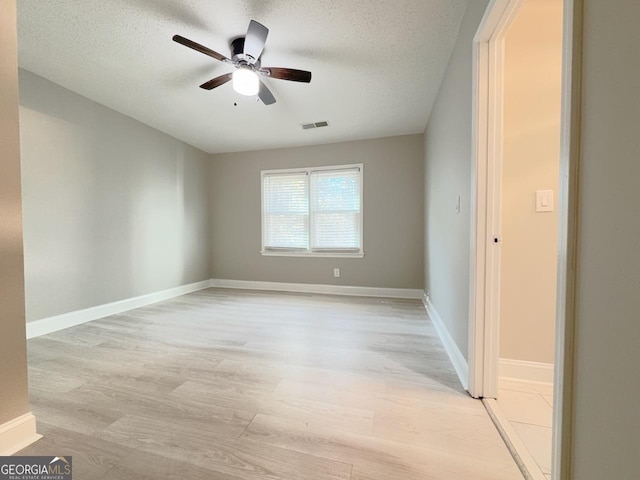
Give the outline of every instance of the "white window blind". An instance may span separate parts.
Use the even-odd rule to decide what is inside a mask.
[[[311,168],[298,170],[262,171],[263,193],[263,253],[280,254],[327,255],[351,255],[362,256],[362,165],[350,165],[348,166]]]
[[[317,171],[312,172],[310,177],[311,249],[315,251],[331,250],[360,251],[360,213],[361,209],[360,200],[360,169],[354,169],[333,171],[329,170]]]
[[[309,227],[308,176],[306,171],[296,173],[268,174],[263,177],[263,240],[265,249],[307,250],[309,245]]]

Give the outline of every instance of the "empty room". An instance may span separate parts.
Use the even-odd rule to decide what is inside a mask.
[[[333,2],[233,0],[0,0],[0,479],[154,480],[159,479],[300,480],[635,480],[640,469],[634,441],[640,428],[637,375],[639,324],[638,130],[640,67],[636,51],[640,5],[630,0],[430,0]],[[537,237],[540,221],[551,234]]]

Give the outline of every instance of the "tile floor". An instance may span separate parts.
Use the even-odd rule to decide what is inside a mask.
[[[536,462],[547,479],[551,480],[552,424],[553,387],[551,385],[520,382],[506,379],[500,379],[500,385],[497,402],[500,407]]]

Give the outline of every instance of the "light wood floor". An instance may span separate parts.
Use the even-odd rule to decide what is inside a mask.
[[[76,480],[160,480],[164,479],[215,480],[449,480],[519,480],[523,479],[481,403],[472,399],[463,391],[420,301],[412,301],[209,289],[28,341],[31,404],[44,438],[20,453],[24,455],[72,455]]]

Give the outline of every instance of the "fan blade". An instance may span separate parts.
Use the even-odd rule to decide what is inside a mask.
[[[275,103],[276,99],[275,98],[271,92],[261,80],[260,85],[260,89],[258,95],[258,96],[262,102],[266,105],[270,105]]]
[[[259,71],[268,76],[273,78],[291,81],[310,83],[312,76],[311,72],[301,70],[285,68],[264,68]]]
[[[251,19],[244,42],[244,54],[253,57],[253,59],[258,60],[262,54],[269,31],[265,26]]]
[[[232,78],[233,73],[228,73],[217,77],[200,85],[199,87],[207,90],[211,90],[224,84],[230,81]]]
[[[188,39],[179,35],[174,35],[172,40],[197,51],[204,54],[214,58],[220,61],[227,62],[231,62],[228,58],[221,54],[202,45]]]

